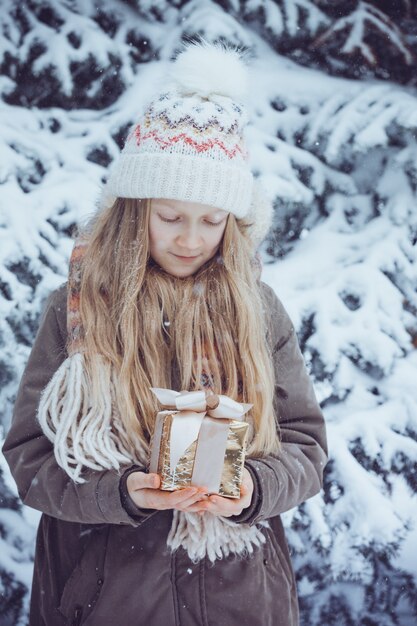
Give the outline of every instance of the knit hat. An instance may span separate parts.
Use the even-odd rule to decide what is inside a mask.
[[[233,213],[238,218],[247,218],[254,223],[251,235],[256,246],[261,242],[270,226],[272,218],[272,207],[255,181],[249,166],[244,134],[248,119],[244,104],[248,75],[247,68],[240,53],[236,49],[203,41],[188,43],[172,65],[166,89],[149,104],[141,118],[133,126],[120,156],[111,167],[108,180],[101,199],[101,206],[109,206],[116,197],[137,198],[164,198],[202,203]]]

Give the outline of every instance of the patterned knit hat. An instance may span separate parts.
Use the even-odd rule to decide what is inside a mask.
[[[244,132],[248,119],[243,102],[248,78],[246,65],[236,49],[204,42],[188,43],[172,65],[167,89],[153,100],[131,130],[121,154],[111,168],[108,181],[101,200],[101,206],[108,206],[117,197],[140,198],[165,198],[202,203],[233,213],[238,218],[248,218],[255,223],[251,235],[256,246],[264,237],[272,221],[272,207],[261,194],[249,167]]]

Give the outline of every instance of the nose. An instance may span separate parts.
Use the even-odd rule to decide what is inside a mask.
[[[188,252],[197,251],[201,246],[202,240],[201,235],[199,231],[198,225],[189,224],[184,226],[180,233],[177,237],[177,244],[182,248],[187,249]]]

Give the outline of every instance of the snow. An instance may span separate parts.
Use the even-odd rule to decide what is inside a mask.
[[[115,2],[115,16],[121,23],[114,38],[105,36],[94,19],[95,5],[89,1],[80,12],[71,11],[64,2],[54,4],[65,25],[60,31],[37,22],[20,43],[15,21],[8,18],[13,2],[8,1],[2,19],[8,34],[1,42],[1,50],[17,51],[24,58],[36,36],[50,43],[33,67],[34,72],[53,64],[64,93],[71,94],[74,85],[69,63],[86,58],[91,51],[103,67],[111,66],[111,53],[122,58],[120,74],[127,90],[105,109],[26,108],[3,103],[0,113],[0,183],[2,187],[0,210],[0,326],[2,423],[7,431],[17,384],[26,361],[45,297],[65,280],[72,243],[70,228],[94,212],[107,169],[87,158],[93,148],[104,146],[111,160],[119,151],[113,136],[134,121],[153,95],[165,86],[165,71],[183,32],[203,31],[249,47],[253,55],[248,110],[251,121],[247,135],[251,164],[277,208],[273,234],[263,246],[263,280],[273,288],[286,307],[295,325],[328,425],[330,460],[325,491],[283,517],[299,576],[299,594],[311,608],[309,625],[321,624],[320,611],[333,596],[349,606],[356,624],[360,622],[370,586],[381,583],[381,554],[388,555],[392,585],[400,585],[404,571],[417,583],[416,549],[417,545],[415,470],[417,459],[417,355],[411,339],[417,336],[416,190],[417,170],[417,104],[415,90],[386,82],[349,80],[304,67],[276,53],[259,33],[234,17],[240,3],[231,2],[229,14],[211,2],[187,2],[179,13],[164,2],[140,4],[145,15],[152,5],[164,13],[164,21],[140,18],[140,32],[152,44],[158,41],[158,56],[134,67],[124,38],[138,14],[125,3]],[[24,506],[22,510],[0,509],[1,567],[29,588],[35,531],[39,515]],[[274,34],[296,34],[306,15],[306,27],[312,34],[329,25],[329,19],[309,0],[277,2],[250,0],[241,11],[255,14],[258,8],[265,10],[265,25]],[[358,29],[370,12],[368,3],[361,3],[351,17]],[[4,459],[1,468],[7,494],[17,495]],[[81,36],[80,48],[74,48],[65,37],[74,30]],[[352,27],[345,52],[359,44]],[[385,29],[380,12],[373,7],[374,24]],[[11,79],[2,77],[0,87],[5,94],[11,87]],[[391,41],[408,58],[400,40]]]

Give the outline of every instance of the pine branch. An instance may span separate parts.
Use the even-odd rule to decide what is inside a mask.
[[[321,28],[329,23],[327,16],[310,0],[280,0],[277,2],[273,0],[240,0],[240,5],[235,1],[228,3],[232,10],[249,22],[255,19],[270,36],[278,37],[281,39],[273,41],[276,45],[280,45],[283,34],[289,38],[298,38],[306,34],[313,35],[317,33]]]
[[[328,162],[333,162],[340,160],[347,150],[362,152],[378,146],[387,146],[391,144],[390,129],[393,124],[408,131],[417,129],[417,115],[416,98],[405,91],[397,90],[385,85],[374,85],[359,91],[347,102],[344,94],[336,94],[323,103],[320,111],[306,133],[306,144],[312,151],[316,152],[315,145],[320,146],[320,152]]]
[[[402,33],[393,21],[382,11],[367,2],[361,1],[353,12],[347,16],[339,19],[312,43],[312,48],[317,50],[327,44],[334,46],[338,56],[352,56],[356,51],[365,63],[372,67],[382,62],[381,54],[384,47],[389,47],[395,51],[405,65],[410,66],[415,60],[414,53],[406,43]],[[366,40],[371,33],[376,34],[375,43],[368,43]],[[341,36],[345,38],[341,47]]]
[[[134,70],[138,63],[149,59],[152,52],[147,36],[138,20],[138,13],[120,1],[113,1],[114,11],[99,9],[92,0],[85,2],[78,0],[70,5],[46,0],[37,3],[25,2],[17,4],[12,0],[5,0],[0,19],[0,26],[4,36],[4,44],[0,51],[1,72],[9,78],[3,92],[6,102],[35,106],[59,106],[71,109],[78,100],[80,107],[100,108],[112,103],[133,80]]]

